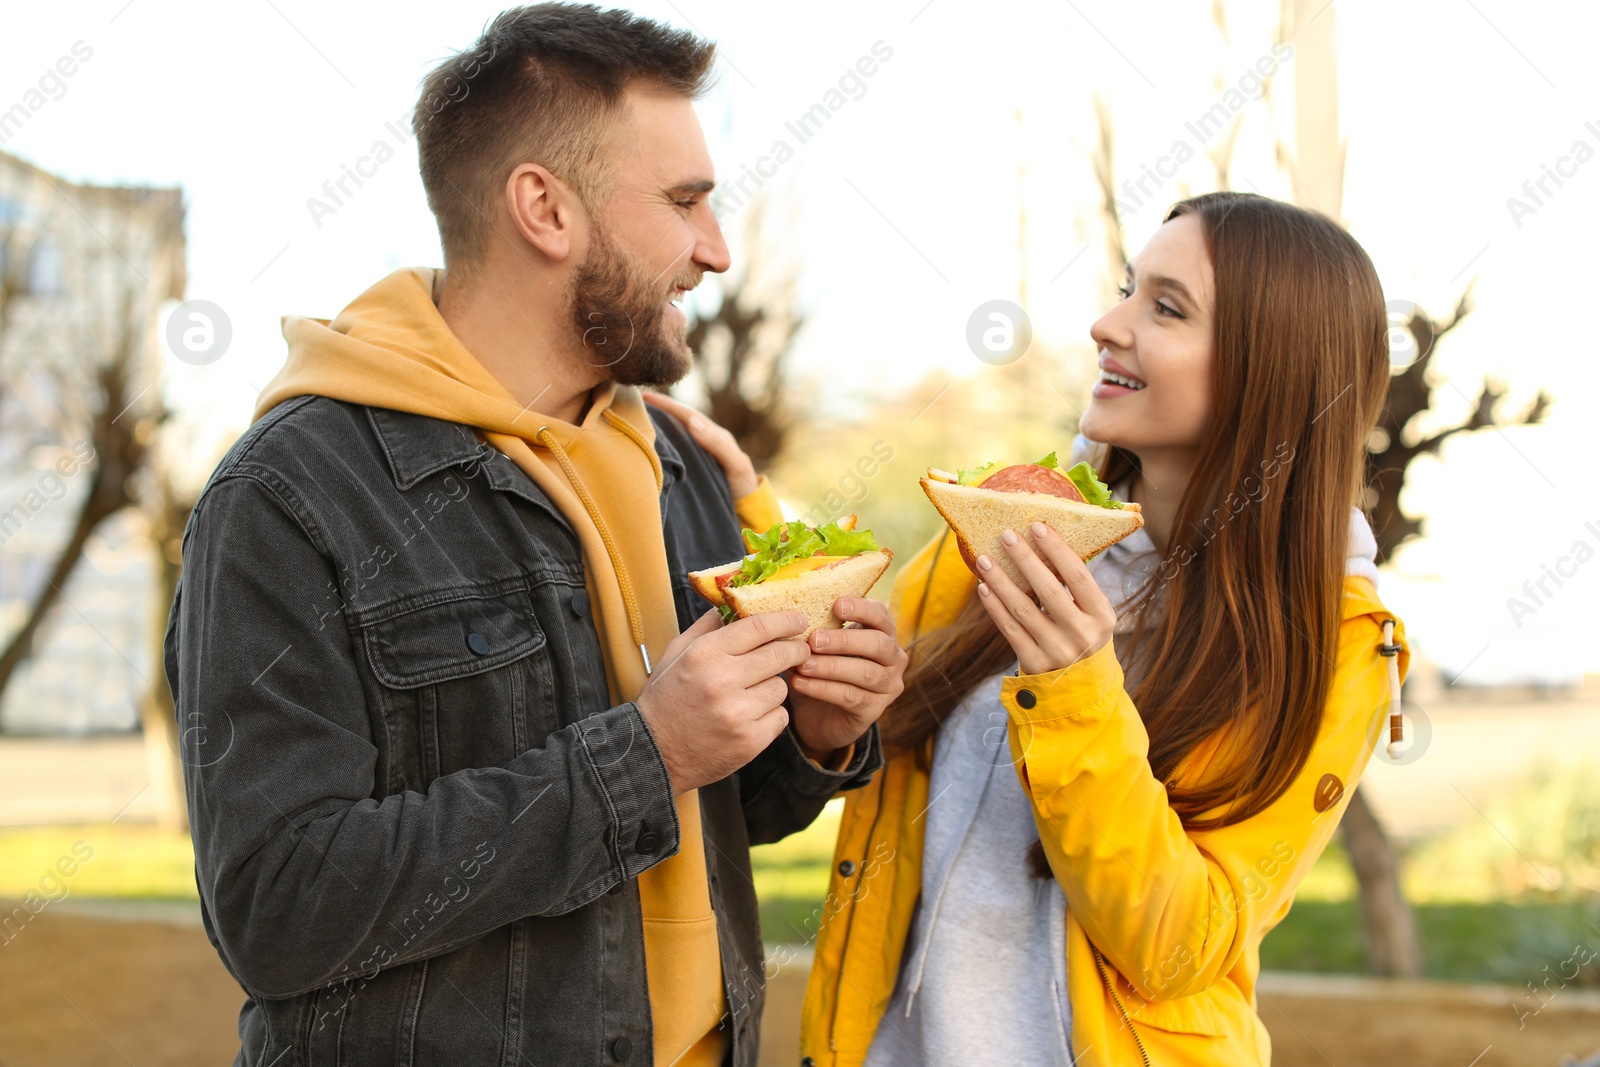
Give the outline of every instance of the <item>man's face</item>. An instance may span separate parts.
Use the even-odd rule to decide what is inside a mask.
[[[679,303],[707,271],[722,273],[729,265],[728,251],[709,203],[713,171],[700,126],[689,100],[681,95],[640,87],[628,89],[618,125],[609,133],[609,149],[613,154],[611,176],[592,217],[587,255],[574,274],[570,287],[572,316],[587,360],[624,385],[669,385],[683,378],[693,365],[686,338],[687,319]]]

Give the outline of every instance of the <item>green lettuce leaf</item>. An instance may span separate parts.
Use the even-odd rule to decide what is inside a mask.
[[[978,467],[961,469],[957,473],[958,484],[968,486],[976,486],[997,469],[998,464],[991,462]]]
[[[1050,469],[1059,469],[1059,463],[1056,452],[1053,451],[1036,462],[1035,464]]]
[[[871,531],[844,531],[834,521],[813,529],[801,520],[776,523],[763,535],[749,529],[744,530],[745,542],[753,549],[743,560],[740,571],[728,584],[738,586],[764,581],[789,563],[819,554],[849,556],[877,550],[877,545]]]
[[[835,523],[829,523],[817,529],[818,534],[822,537],[824,544],[821,554],[833,556],[852,556],[866,552],[878,551],[878,546],[871,530],[843,530]]]
[[[1093,467],[1087,462],[1080,462],[1064,473],[1074,484],[1087,503],[1108,508],[1121,509],[1124,505],[1112,498],[1108,486],[1100,481]]]

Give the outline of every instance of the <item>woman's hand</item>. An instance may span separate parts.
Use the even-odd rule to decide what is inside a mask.
[[[1001,535],[1008,554],[1032,586],[1039,603],[1021,591],[1001,567],[986,555],[978,556],[980,601],[1016,653],[1021,674],[1039,674],[1067,667],[1099,651],[1112,636],[1116,620],[1114,609],[1097,585],[1084,562],[1048,525],[1035,521],[1030,531],[1044,558],[1011,529]]]
[[[646,402],[671,414],[685,424],[692,438],[715,458],[724,470],[732,496],[736,501],[758,489],[758,477],[749,456],[744,452],[731,432],[713,422],[694,408],[663,393],[647,390],[641,393]]]
[[[895,637],[895,624],[886,604],[863,596],[836,599],[833,613],[842,621],[858,623],[854,627],[816,630],[808,639],[812,654],[789,676],[793,728],[807,757],[826,766],[831,754],[859,739],[903,691],[903,677],[908,658]]]

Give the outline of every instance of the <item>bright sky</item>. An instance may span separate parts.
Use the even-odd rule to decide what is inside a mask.
[[[1102,95],[1116,120],[1118,174],[1135,177],[1183,140],[1202,148],[1187,126],[1272,47],[1277,2],[1230,0],[1226,41],[1200,2],[1112,3],[813,2],[800,8],[719,0],[649,0],[639,12],[698,30],[722,42],[723,77],[701,111],[720,176],[736,178],[784,139],[793,151],[767,183],[779,212],[797,218],[780,249],[804,268],[802,296],[811,314],[797,363],[827,382],[826,404],[841,413],[937,369],[962,378],[984,372],[963,341],[967,317],[981,302],[1018,295],[1017,215],[1027,209],[1027,302],[1039,342],[1074,380],[1091,357],[1085,332],[1101,306],[1105,268],[1089,160],[1096,136],[1091,98]],[[1479,682],[1600,670],[1600,495],[1592,469],[1597,420],[1595,204],[1600,184],[1600,75],[1589,53],[1600,29],[1595,6],[1444,0],[1403,5],[1337,1],[1319,17],[1337,19],[1342,122],[1349,141],[1344,218],[1377,262],[1388,295],[1443,313],[1473,277],[1480,308],[1440,351],[1444,404],[1466,405],[1484,371],[1509,378],[1515,403],[1543,384],[1557,399],[1548,426],[1458,440],[1416,477],[1408,505],[1429,515],[1428,538],[1405,551],[1382,591],[1448,676]],[[219,362],[195,368],[171,358],[168,388],[199,436],[224,439],[246,423],[254,395],[282,363],[281,313],[331,314],[392,267],[440,259],[405,126],[421,75],[439,59],[471,42],[498,4],[338,4],[269,0],[217,3],[109,0],[17,8],[0,43],[0,111],[23,99],[60,57],[93,50],[4,148],[72,180],[184,185],[189,203],[190,297],[217,302],[232,320],[233,346]],[[1236,187],[1286,194],[1271,148],[1286,113],[1252,101],[1235,160]],[[1210,187],[1211,167],[1201,154],[1129,218],[1129,242],[1137,250],[1172,199]],[[381,143],[394,152],[336,212],[314,220],[306,202]],[[1514,220],[1505,202],[1550,167],[1568,172],[1532,212]],[[835,89],[847,100],[805,144],[786,126]],[[1521,589],[1548,566],[1572,572],[1535,604]],[[874,49],[879,60],[871,77],[846,77]],[[1533,610],[1514,619],[1506,600],[1516,594]],[[1292,58],[1273,93],[1291,89]]]

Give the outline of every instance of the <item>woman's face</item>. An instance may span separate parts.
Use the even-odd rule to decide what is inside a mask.
[[[1098,348],[1101,374],[1081,422],[1081,431],[1092,440],[1110,444],[1149,460],[1163,452],[1178,457],[1200,448],[1212,406],[1211,385],[1214,279],[1200,218],[1188,213],[1165,223],[1128,267],[1123,300],[1091,326],[1091,335]]]

